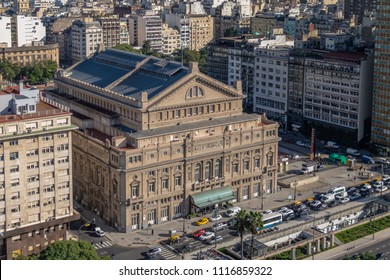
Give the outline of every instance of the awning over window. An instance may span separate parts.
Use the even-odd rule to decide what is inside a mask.
[[[221,187],[219,188],[202,192],[190,195],[191,197],[191,203],[197,207],[200,208],[204,208],[208,206],[213,206],[216,204],[227,201],[236,199],[236,198],[233,192],[230,187]]]

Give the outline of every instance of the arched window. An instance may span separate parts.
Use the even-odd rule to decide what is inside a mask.
[[[220,160],[216,160],[215,162],[214,171],[214,177],[221,177],[221,162]]]
[[[199,162],[197,165],[196,163],[195,170],[195,181],[197,182],[201,181],[201,165]]]
[[[204,92],[203,89],[198,86],[195,86],[191,88],[187,91],[186,95],[187,99],[190,98],[196,97],[200,97],[204,96]]]
[[[209,160],[207,163],[206,161],[205,168],[205,179],[211,179],[211,163]]]

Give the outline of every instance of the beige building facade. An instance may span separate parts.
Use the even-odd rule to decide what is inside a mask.
[[[15,47],[9,48],[0,48],[0,55],[2,60],[7,60],[13,63],[15,63],[23,67],[33,64],[37,62],[48,61],[54,61],[59,66],[59,48],[58,44],[54,44],[46,45],[40,44],[36,46]]]
[[[189,46],[190,50],[194,50],[198,51],[203,48],[209,43],[213,41],[214,37],[214,18],[210,16],[198,15],[191,15],[188,17],[189,21],[189,31],[190,35]]]
[[[72,143],[71,131],[76,128],[71,122],[71,113],[53,106],[42,101],[36,102],[37,95],[33,97],[32,89],[28,89],[26,94],[0,94],[0,99],[2,103],[0,121],[0,229],[2,237],[0,245],[2,258],[11,259],[19,255],[29,255],[39,253],[54,241],[67,239],[66,231],[68,222],[79,218],[79,214],[74,214],[73,210],[72,173],[72,155],[71,151]],[[15,113],[12,108],[7,108],[3,106],[8,98],[15,98]]]
[[[168,24],[162,24],[162,53],[168,55],[172,54],[175,51],[181,48],[181,36],[178,30],[173,28],[168,27]]]
[[[228,202],[243,201],[276,191],[278,140],[278,125],[260,115],[242,113],[242,95],[240,81],[232,88],[201,73],[194,62],[188,70],[177,63],[115,50],[106,50],[95,57],[58,74],[55,80],[57,90],[47,93],[47,97],[69,107],[75,112],[71,121],[81,129],[73,133],[74,198],[121,232],[128,232],[165,222],[188,214],[208,210]],[[107,72],[107,67],[120,66],[129,69],[112,77],[100,76],[98,69]],[[204,202],[201,197],[216,192],[219,199]],[[87,73],[86,64],[94,69],[93,74],[95,78],[91,79],[92,72]],[[80,77],[95,81],[92,85]]]

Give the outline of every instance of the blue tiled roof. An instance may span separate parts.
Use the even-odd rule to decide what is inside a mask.
[[[141,70],[138,71],[126,79],[118,85],[112,89],[114,91],[123,94],[123,95],[136,97],[140,92],[145,91],[148,93],[148,98],[151,98],[184,76],[189,72],[185,69],[181,69],[173,75],[171,77],[163,75],[156,75],[150,74]]]
[[[75,67],[71,70],[72,74],[71,73],[70,77],[93,85],[100,87],[105,87],[121,77],[131,70],[111,66],[113,65],[104,64],[100,62],[97,62],[95,58],[93,58],[85,61]]]
[[[106,87],[126,74],[135,69],[137,63],[144,61],[148,56],[113,49],[109,49],[105,51],[94,56],[94,57],[84,61],[70,70],[71,74],[70,77],[102,88]],[[180,63],[160,59],[152,57],[147,61],[136,71],[111,89],[118,93],[128,96],[138,97],[140,92],[147,91],[149,99],[157,95],[157,94],[190,72],[188,68],[184,68]]]

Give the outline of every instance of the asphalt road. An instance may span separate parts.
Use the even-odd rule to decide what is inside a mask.
[[[376,242],[377,243],[372,243],[368,246],[354,250],[349,250],[347,254],[346,255],[350,257],[354,255],[355,254],[365,253],[367,252],[373,254],[374,256],[378,254],[378,253],[382,253],[386,254],[388,259],[390,259],[390,236],[388,239]],[[344,255],[333,258],[331,259],[335,260],[341,260],[346,256]]]

